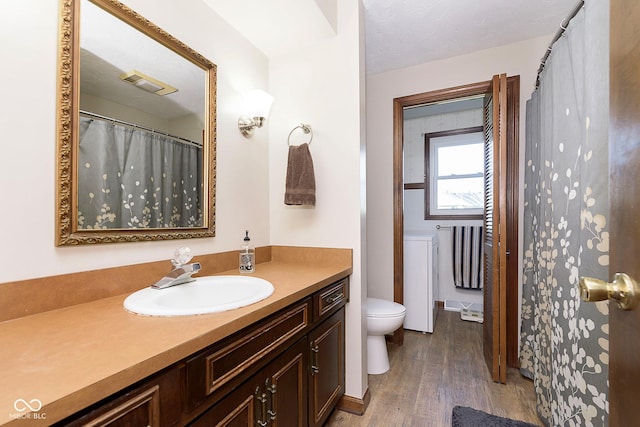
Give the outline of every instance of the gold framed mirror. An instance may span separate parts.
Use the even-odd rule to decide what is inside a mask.
[[[56,246],[211,237],[215,235],[216,130],[216,65],[139,14],[115,0],[60,0],[57,115]]]

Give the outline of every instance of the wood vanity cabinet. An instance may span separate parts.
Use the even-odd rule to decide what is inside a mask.
[[[348,299],[348,277],[257,322],[151,377],[57,424],[123,427],[152,426],[248,426],[269,427],[322,426],[344,393],[345,363],[344,359],[345,319],[344,306]]]

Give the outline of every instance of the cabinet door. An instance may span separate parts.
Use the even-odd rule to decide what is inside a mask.
[[[276,426],[287,427],[304,426],[306,418],[306,392],[307,383],[305,366],[307,366],[306,339],[301,339],[268,365],[208,410],[199,418],[193,422],[190,426],[207,427],[216,426],[225,427]]]
[[[344,392],[345,363],[344,358],[344,307],[323,322],[309,334],[310,363],[309,410],[309,426],[321,426],[326,420]]]
[[[307,339],[302,339],[268,366],[269,379],[264,388],[268,393],[268,403],[267,415],[273,426],[287,427],[306,426],[307,414]]]

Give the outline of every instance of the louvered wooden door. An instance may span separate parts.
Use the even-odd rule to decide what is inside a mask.
[[[506,265],[506,247],[504,240],[506,233],[507,202],[506,198],[507,190],[507,81],[506,74],[493,76],[491,91],[485,98],[484,113],[485,158],[484,191],[485,202],[483,267],[484,271],[484,304],[483,347],[485,360],[495,382],[506,383],[506,377]]]

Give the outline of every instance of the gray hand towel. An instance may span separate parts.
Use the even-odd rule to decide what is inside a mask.
[[[293,145],[289,147],[288,162],[286,178],[286,188],[284,202],[287,205],[308,205],[315,206],[316,194],[315,180],[313,163],[308,144],[304,143],[299,145]]]

